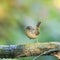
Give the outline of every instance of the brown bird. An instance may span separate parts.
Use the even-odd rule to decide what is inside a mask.
[[[22,32],[25,32],[26,36],[31,39],[36,39],[39,35],[40,34],[39,30],[41,22],[39,20],[38,22],[35,20],[31,18],[27,17],[25,17],[23,21],[24,22],[20,24],[18,21],[19,26],[23,29],[21,30],[25,30]]]
[[[36,39],[40,33],[39,30],[39,29],[41,22],[38,22],[35,28],[34,28],[31,26],[27,26],[25,30],[25,32],[28,38],[29,37],[31,39]]]

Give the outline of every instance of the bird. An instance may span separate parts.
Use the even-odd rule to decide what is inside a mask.
[[[39,30],[40,28],[41,21],[36,22],[35,20],[29,17],[25,17],[23,23],[21,22],[22,23],[18,22],[18,24],[21,28],[22,30],[29,39],[35,39],[39,36],[40,32]]]
[[[27,26],[25,30],[26,36],[31,39],[36,39],[40,33],[39,31],[39,27],[41,23],[42,22],[38,22],[38,25],[37,23],[36,28],[34,28],[31,26]]]
[[[39,30],[41,22],[42,21],[35,22],[35,20],[30,18],[27,18],[25,21],[25,25],[23,26],[25,26],[24,30],[25,28],[25,33],[28,38],[32,39],[36,39],[39,35],[40,34]]]

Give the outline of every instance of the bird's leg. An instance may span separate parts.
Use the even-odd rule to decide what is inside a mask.
[[[35,45],[36,49],[39,43],[39,41],[37,37],[35,40]]]
[[[38,43],[39,42],[37,37],[35,40],[35,43]]]
[[[37,44],[39,42],[38,37],[36,41],[37,41]]]
[[[36,40],[36,47],[39,43],[39,41],[37,37]]]

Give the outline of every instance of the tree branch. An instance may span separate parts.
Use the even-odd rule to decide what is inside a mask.
[[[48,42],[46,43],[36,43],[30,44],[18,45],[19,46],[15,45],[0,45],[0,58],[15,58],[24,57],[31,56],[44,55],[52,55],[58,57],[60,60],[60,43],[58,42]]]

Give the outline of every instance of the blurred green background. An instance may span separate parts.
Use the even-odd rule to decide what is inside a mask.
[[[60,0],[0,0],[0,45],[7,45],[5,44],[10,45],[15,45],[24,44],[31,43],[35,43],[38,38],[39,43],[40,42],[54,42],[52,41],[60,42]],[[33,40],[32,39],[30,40],[19,26],[18,23],[18,22],[23,23],[23,20],[24,16],[28,16],[37,20],[37,21],[40,20],[42,22],[40,28],[40,34],[37,39]],[[35,57],[28,57],[19,59],[20,60],[29,60],[30,59],[31,60]],[[13,59],[16,60],[18,59]],[[12,58],[11,60],[13,60]]]

